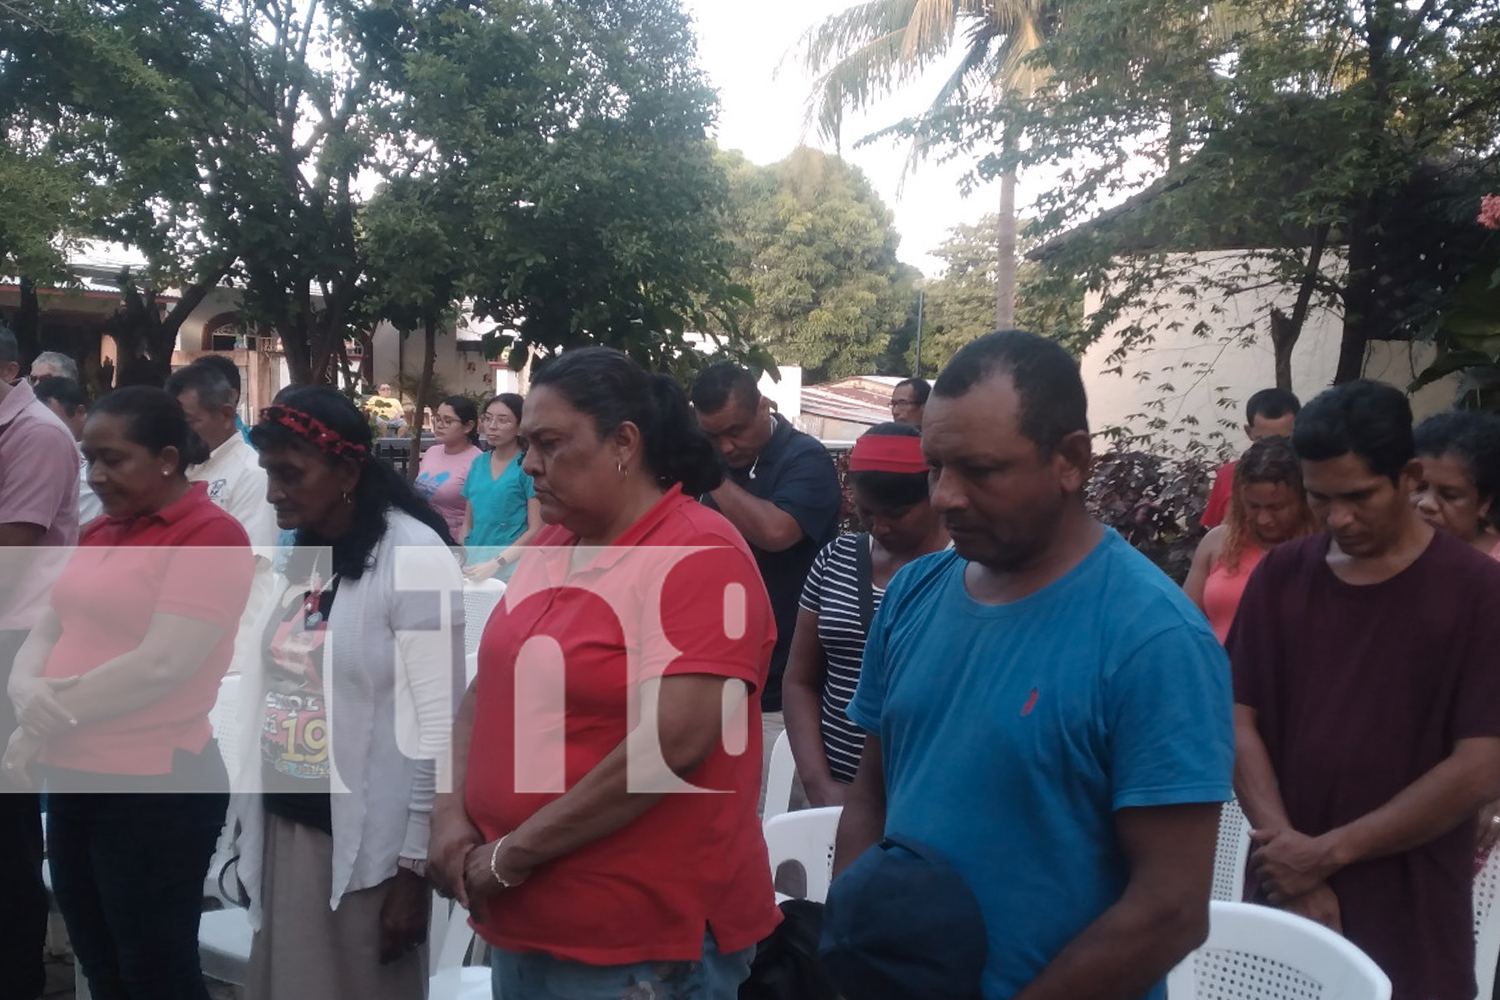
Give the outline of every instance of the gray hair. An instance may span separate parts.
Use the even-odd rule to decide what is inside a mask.
[[[217,410],[234,402],[234,390],[221,372],[208,366],[193,364],[173,372],[165,383],[166,392],[178,398],[191,389],[196,393],[198,405],[206,410]]]
[[[75,382],[79,382],[79,373],[77,363],[72,357],[56,351],[45,351],[37,355],[32,362],[32,372],[35,373],[37,365],[46,365],[56,370],[58,374]]]

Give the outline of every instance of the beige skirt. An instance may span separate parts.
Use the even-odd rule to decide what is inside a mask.
[[[380,912],[391,882],[343,895],[337,910],[330,910],[332,871],[332,838],[323,832],[275,815],[266,815],[261,929],[254,935],[248,966],[244,1000],[423,1000],[426,994],[428,949],[426,945],[387,965],[379,964]]]

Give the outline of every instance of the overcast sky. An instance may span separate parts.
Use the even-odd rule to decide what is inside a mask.
[[[794,52],[799,37],[811,25],[849,5],[853,0],[684,0],[699,36],[699,61],[719,90],[722,110],[716,136],[722,148],[742,150],[754,163],[769,164],[786,157],[801,141],[821,146],[814,132],[804,132],[805,107],[812,80],[798,66]],[[923,163],[901,183],[907,148],[892,141],[858,149],[849,148],[854,140],[923,108],[928,103],[944,75],[939,71],[867,115],[847,122],[844,157],[862,169],[896,217],[901,259],[935,278],[940,265],[930,255],[954,225],[973,222],[996,207],[999,185],[986,185],[964,199],[957,185],[968,164]]]

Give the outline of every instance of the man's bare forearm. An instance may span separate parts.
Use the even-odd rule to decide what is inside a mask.
[[[1015,1000],[1134,1000],[1147,994],[1184,956],[1204,940],[1207,932],[1207,905],[1127,891],[1125,896],[1102,914],[1058,954],[1034,981],[1015,996]]]
[[[883,838],[886,816],[886,800],[880,739],[872,734],[867,736],[856,778],[849,788],[837,831],[833,876],[837,876],[871,846]]]
[[[753,496],[735,483],[727,480],[711,494],[720,511],[741,533],[749,543],[767,552],[785,551],[801,539],[803,532],[797,520],[771,502]]]
[[[1240,805],[1255,830],[1274,832],[1291,828],[1268,751],[1257,729],[1255,711],[1247,706],[1236,704],[1234,710],[1236,748],[1234,771],[1234,787]]]
[[[1439,837],[1471,819],[1481,807],[1500,796],[1500,739],[1485,738],[1459,741],[1453,753],[1377,809],[1318,838],[1327,843],[1331,861],[1339,867],[1415,849]]]

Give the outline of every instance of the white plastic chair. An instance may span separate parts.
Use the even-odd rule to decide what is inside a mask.
[[[817,902],[825,902],[831,881],[836,834],[843,807],[833,806],[782,813],[767,820],[763,826],[773,879],[782,865],[791,861],[799,864],[805,875],[805,899]]]
[[[245,985],[252,935],[248,911],[238,907],[227,908],[203,913],[200,918],[198,938],[200,962],[203,973],[211,978],[237,986]]]
[[[241,737],[242,691],[242,675],[235,673],[226,675],[221,681],[217,699],[209,714],[209,718],[217,745],[232,787],[235,780]],[[225,898],[219,887],[219,875],[233,855],[232,825],[227,821],[217,842],[205,882],[205,896],[215,897],[227,905],[234,901]]]
[[[505,582],[492,578],[478,583],[466,582],[463,587],[465,616],[465,652],[466,656],[477,652],[485,625],[494,609],[502,599],[506,589]]]
[[[762,817],[766,821],[788,812],[795,773],[795,763],[787,732],[783,730],[778,736],[774,744],[766,776],[766,792]]]
[[[1490,851],[1480,872],[1475,876],[1472,890],[1475,940],[1475,977],[1478,988],[1476,996],[1482,1000],[1489,1000],[1493,995],[1497,965],[1500,960],[1500,846]]]
[[[1250,823],[1235,799],[1222,805],[1214,864],[1211,900],[1240,903],[1244,898],[1245,873],[1251,845],[1250,836]]]
[[[464,964],[474,944],[484,949],[468,923],[468,912],[456,902],[434,896],[432,928],[429,936],[432,974],[429,981],[428,1000],[491,1000],[491,975],[488,966]]]
[[[429,986],[429,1000],[489,1000],[490,976],[487,968],[465,966],[464,961],[476,936],[467,924],[467,911],[434,893],[429,934],[430,966],[433,970]],[[248,911],[237,906],[201,914],[199,933],[200,962],[204,975],[239,987],[245,984],[252,937]]]
[[[1366,954],[1342,936],[1310,920],[1269,907],[1244,903],[1211,901],[1209,939],[1180,963],[1167,977],[1168,1000],[1390,1000],[1391,981]]]

